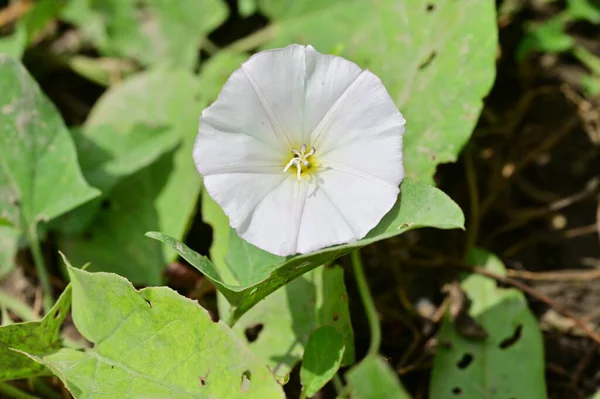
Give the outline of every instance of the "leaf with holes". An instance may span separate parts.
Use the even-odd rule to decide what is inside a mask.
[[[315,330],[310,336],[306,345],[300,372],[301,383],[306,394],[310,397],[317,393],[322,387],[334,377],[340,367],[344,351],[344,341],[343,337],[334,327],[328,326],[324,326]]]
[[[232,329],[248,340],[248,346],[268,364],[273,373],[284,378],[289,373],[302,357],[311,333],[317,328],[323,326],[333,327],[341,334],[345,348],[342,365],[354,364],[354,336],[351,323],[343,269],[339,266],[322,266],[290,282],[270,295],[242,316]]]
[[[487,331],[488,337],[482,340],[473,339],[462,335],[455,324],[447,317],[443,320],[439,334],[439,343],[434,363],[430,387],[431,399],[445,399],[455,397],[463,399],[477,399],[484,397],[491,399],[522,398],[533,399],[543,399],[547,397],[544,376],[544,353],[542,337],[536,319],[529,309],[524,294],[513,288],[499,288],[494,280],[473,273],[462,281],[461,286],[471,302],[469,315]],[[498,258],[481,249],[474,249],[468,257],[468,264],[478,266],[499,274],[505,274],[505,268]]]
[[[175,2],[168,0],[74,0],[61,12],[64,19],[79,27],[85,37],[94,43],[104,54],[129,57],[146,66],[165,62],[181,68],[191,69],[196,65],[199,55],[199,49],[205,36],[227,18],[227,6],[220,0],[182,0]]]
[[[45,97],[36,83],[21,63],[5,56],[0,55],[0,102],[0,217],[27,235],[34,233],[38,222],[50,220],[97,196],[99,192],[86,183],[79,168],[74,145],[67,129],[58,112],[50,101]]]
[[[398,376],[391,368],[384,359],[378,356],[368,356],[346,373],[347,383],[351,390],[353,399],[373,399],[377,398],[396,399],[410,399],[410,396],[406,392],[399,381]]]
[[[206,258],[198,254],[177,240],[162,233],[151,232],[146,235],[168,244],[196,268],[206,275],[227,299],[233,307],[229,323],[235,323],[243,314],[268,295],[289,282],[321,265],[331,261],[365,245],[397,235],[414,228],[433,227],[448,229],[463,227],[464,217],[459,207],[441,191],[422,182],[406,179],[402,184],[398,201],[378,225],[363,239],[350,244],[339,245],[308,254],[286,258],[275,257],[265,252],[254,248],[252,264],[257,265],[250,274],[242,270],[248,267],[247,262],[229,264],[229,268],[233,268],[237,271],[232,275],[244,279],[234,283],[224,281],[218,269]],[[228,251],[236,251],[250,248],[247,244],[233,247],[230,241]],[[256,257],[258,253],[262,253],[261,259],[271,264],[264,263]],[[231,255],[231,259],[237,256]]]
[[[182,70],[160,67],[136,75],[104,94],[93,109],[85,125],[88,135],[101,135],[107,127],[127,135],[121,141],[131,144],[141,135],[150,136],[150,131],[139,131],[140,126],[152,127],[160,150],[151,157],[147,154],[144,162],[135,164],[135,168],[148,164],[146,168],[121,180],[104,200],[102,209],[96,215],[89,227],[79,234],[69,234],[61,236],[61,246],[74,263],[92,262],[91,269],[114,272],[129,278],[134,284],[160,285],[163,267],[175,256],[173,252],[157,243],[149,242],[144,236],[145,231],[158,229],[177,238],[184,236],[190,218],[194,212],[201,185],[201,179],[192,161],[191,154],[198,123],[198,112],[208,100],[200,91],[198,80],[192,74]],[[182,143],[172,151],[163,152],[173,144],[173,140]],[[139,150],[147,149],[151,143],[139,143]],[[124,168],[120,160],[117,168],[132,170],[131,164]],[[100,143],[102,139],[94,137],[95,143]],[[120,152],[114,152],[118,160]]]
[[[494,80],[497,45],[497,27],[494,0],[433,0],[425,1],[403,0],[384,0],[375,2],[359,0],[340,1],[336,0],[258,0],[258,8],[274,23],[262,36],[270,39],[265,47],[281,47],[296,42],[313,45],[318,51],[337,53],[372,71],[380,77],[407,120],[404,159],[408,176],[431,181],[437,164],[456,160],[457,155],[470,136],[482,107],[482,99],[489,91]]]
[[[179,295],[168,287],[147,288],[137,291],[125,278],[109,273],[91,273],[70,267],[68,271],[73,285],[73,320],[80,333],[94,344],[94,348],[83,351],[64,349],[42,356],[30,354],[31,358],[45,365],[62,380],[75,398],[86,398],[93,394],[108,398],[136,398],[140,397],[169,398],[284,398],[283,390],[259,359],[221,322],[213,322],[208,313],[195,302]]]
[[[44,355],[60,349],[59,331],[71,304],[71,289],[69,285],[55,304],[44,318],[40,321],[18,323],[0,327],[0,381],[25,378],[42,374],[49,374],[45,367],[16,351],[24,351],[37,355]]]

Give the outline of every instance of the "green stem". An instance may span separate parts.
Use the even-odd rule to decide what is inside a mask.
[[[302,389],[300,396],[300,398],[298,399],[306,399],[307,397],[305,389]]]
[[[335,374],[333,378],[333,385],[335,390],[338,395],[344,390],[344,385],[339,375],[340,374]]]
[[[37,320],[31,308],[16,298],[1,291],[0,292],[0,304],[4,305],[20,318],[24,321],[32,321]]]
[[[33,379],[33,384],[36,391],[37,392],[46,399],[63,399],[62,395],[61,395],[49,386],[40,378]]]
[[[238,40],[222,49],[223,50],[237,52],[245,52],[259,47],[266,42],[274,38],[278,35],[279,31],[279,26],[273,23],[255,32],[250,35]]]
[[[21,399],[40,399],[40,398],[36,396],[30,395],[27,393],[7,383],[0,383],[0,393],[6,394],[8,398]]]
[[[378,355],[379,349],[381,342],[381,330],[378,316],[374,301],[369,289],[362,263],[359,250],[356,250],[351,253],[351,257],[355,278],[360,296],[367,316],[371,334],[371,340],[367,356],[374,356]]]
[[[29,242],[34,260],[34,262],[43,292],[43,303],[45,312],[48,312],[51,308],[53,304],[52,289],[48,272],[46,267],[37,233],[37,228],[34,224],[29,230]]]

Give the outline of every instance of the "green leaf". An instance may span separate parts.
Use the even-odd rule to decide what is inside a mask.
[[[62,14],[66,20],[78,26],[85,36],[104,54],[131,58],[146,66],[161,63],[169,63],[174,66],[190,70],[196,65],[199,57],[199,49],[204,37],[227,18],[227,7],[222,0],[181,0],[174,2],[170,0],[71,0]]]
[[[100,209],[102,202],[118,182],[125,177],[137,172],[153,163],[161,156],[168,152],[173,150],[181,139],[167,128],[144,125],[125,126],[123,131],[108,124],[75,130],[73,136],[81,162],[81,167],[86,180],[103,193],[102,197],[98,198],[83,205],[62,217],[56,224],[58,229],[67,233],[79,233],[87,226]]]
[[[264,366],[224,324],[211,321],[210,315],[195,302],[181,296],[167,287],[146,288],[138,291],[124,278],[110,273],[90,273],[69,267],[73,288],[73,320],[80,333],[94,344],[94,348],[82,352],[64,348],[50,355],[31,357],[50,368],[65,384],[76,398],[85,398],[94,395],[107,398],[151,397],[158,398],[284,398],[283,390]]]
[[[391,399],[410,399],[410,397],[401,384],[396,373],[390,367],[385,360],[378,356],[368,356],[356,366],[346,373],[347,384],[351,390],[353,399],[378,399],[382,398]]]
[[[340,367],[344,351],[344,341],[342,336],[334,327],[328,326],[323,326],[314,331],[310,336],[306,345],[300,372],[301,382],[304,390],[308,397],[310,397],[317,393],[326,383],[332,379]]]
[[[248,343],[249,348],[263,359],[277,376],[285,377],[302,357],[311,333],[317,328],[323,326],[331,326],[341,334],[345,348],[342,365],[354,364],[354,338],[348,306],[348,297],[345,286],[343,269],[338,266],[324,266],[307,273],[281,287],[243,315],[233,328],[241,338],[247,341],[246,332],[257,331],[259,336]]]
[[[13,33],[9,35],[0,38],[0,54],[4,54],[11,57],[16,59],[21,58],[27,46],[27,31],[25,27],[21,24],[17,24]]]
[[[99,192],[87,184],[80,171],[74,146],[68,131],[58,112],[52,104],[42,93],[34,80],[19,62],[5,56],[0,55],[0,105],[0,217],[7,220],[22,232],[27,233],[31,232],[39,221],[48,221],[97,196]]]
[[[593,24],[596,24],[600,23],[600,7],[592,1],[586,0],[567,0],[567,12],[573,19],[578,20],[585,20]]]
[[[318,51],[337,53],[372,71],[380,77],[407,120],[407,131],[404,146],[404,160],[408,176],[431,181],[437,164],[456,160],[457,155],[472,133],[482,107],[482,99],[489,91],[494,81],[497,46],[497,27],[494,0],[431,0],[426,2],[410,0],[383,0],[375,2],[359,0],[340,1],[336,0],[258,0],[259,9],[275,23],[265,34],[272,36],[265,47],[281,47],[295,42],[313,45]]]
[[[382,220],[365,238],[354,243],[331,247],[309,254],[291,257],[283,261],[266,266],[262,265],[251,276],[238,271],[246,267],[245,263],[228,266],[237,268],[236,276],[242,276],[246,279],[235,284],[225,282],[216,267],[206,258],[193,251],[177,240],[162,233],[153,232],[147,233],[148,236],[166,243],[174,249],[185,259],[209,278],[217,288],[227,299],[233,307],[230,322],[234,322],[249,309],[268,295],[289,282],[320,265],[331,261],[356,249],[377,241],[397,235],[411,229],[422,227],[434,227],[446,229],[463,228],[464,217],[459,207],[441,191],[422,182],[406,179],[402,184],[398,201]],[[271,254],[255,249],[263,253],[265,261],[273,259]]]
[[[198,81],[192,74],[182,70],[160,67],[136,75],[105,93],[94,107],[85,125],[85,129],[92,129],[89,134],[100,134],[103,127],[113,127],[115,131],[129,134],[123,140],[131,144],[135,142],[140,125],[164,129],[167,136],[158,136],[160,141],[180,140],[182,145],[160,157],[146,168],[126,178],[116,185],[105,199],[103,209],[97,213],[88,229],[80,234],[62,236],[61,246],[74,263],[92,262],[91,269],[114,272],[123,275],[136,284],[156,285],[161,283],[162,270],[175,254],[169,249],[145,239],[143,234],[149,230],[160,230],[179,239],[184,236],[190,219],[194,212],[201,186],[201,178],[194,166],[191,155],[197,129],[199,113],[208,100],[199,91]],[[145,143],[140,145],[133,155],[137,156],[147,148]]]
[[[443,320],[439,334],[439,342],[444,344],[438,346],[433,368],[430,386],[431,399],[444,399],[457,395],[464,399],[477,399],[484,397],[491,399],[521,398],[536,399],[543,399],[547,397],[544,377],[544,353],[543,342],[536,318],[528,308],[525,296],[515,288],[499,288],[494,280],[473,273],[462,281],[461,286],[472,303],[468,313],[487,331],[488,337],[484,340],[475,340],[463,336],[448,316]],[[481,249],[474,249],[467,260],[470,265],[477,265],[497,274],[505,274],[504,266],[498,258]]]
[[[35,362],[17,351],[24,351],[31,354],[42,355],[56,351],[60,348],[59,331],[71,304],[71,287],[68,286],[46,316],[40,321],[18,323],[0,327],[0,381],[24,378],[48,373],[45,367]]]
[[[600,391],[597,391],[596,393],[588,397],[588,399],[600,399]]]
[[[560,13],[542,23],[531,24],[527,28],[527,32],[519,45],[516,54],[517,61],[523,61],[528,54],[533,51],[552,53],[557,53],[566,51],[572,48],[574,44],[572,37],[565,32],[567,22],[571,19],[567,13]]]
[[[21,235],[18,230],[10,226],[0,225],[0,279],[9,272],[14,269],[15,264],[14,260],[18,249],[18,244],[20,236]]]

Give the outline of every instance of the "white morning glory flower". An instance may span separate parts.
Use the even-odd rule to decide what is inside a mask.
[[[215,102],[203,111],[193,154],[197,169],[203,176],[206,189],[212,198],[222,207],[232,226],[243,239],[264,250],[282,256],[310,252],[332,245],[351,242],[363,238],[395,204],[404,174],[402,159],[402,139],[405,121],[380,80],[372,73],[341,57],[321,54],[309,46],[291,45],[285,48],[261,52],[253,56],[231,75]]]

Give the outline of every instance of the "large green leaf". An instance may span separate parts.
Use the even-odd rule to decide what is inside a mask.
[[[36,83],[21,63],[0,54],[0,136],[0,218],[28,236],[35,233],[37,223],[41,221],[46,222],[99,195],[98,191],[87,184],[83,177],[78,164],[74,145],[67,129],[57,110],[49,100],[45,97]],[[5,249],[14,253],[15,247]]]
[[[485,340],[477,340],[463,336],[448,317],[443,320],[439,335],[439,344],[434,363],[430,387],[431,399],[444,399],[455,396],[465,399],[478,399],[483,397],[491,399],[521,398],[536,399],[547,398],[544,377],[544,353],[543,342],[536,318],[528,308],[525,296],[517,289],[497,287],[495,280],[474,274],[461,281],[461,286],[471,302],[469,313],[487,332],[488,336]],[[499,274],[505,274],[504,266],[498,258],[480,249],[475,249],[469,256],[468,263]]]
[[[57,227],[62,231],[69,233],[79,233],[87,226],[100,209],[103,199],[107,198],[114,186],[125,177],[137,172],[153,163],[161,156],[175,148],[181,139],[167,128],[155,127],[144,125],[124,126],[125,130],[109,125],[99,125],[73,131],[73,136],[80,159],[82,171],[87,181],[102,192],[102,196],[87,203],[70,212],[57,221]]]
[[[148,288],[138,291],[124,278],[110,273],[90,273],[74,268],[69,268],[73,289],[73,320],[80,333],[94,344],[94,348],[83,351],[64,349],[48,355],[31,357],[50,368],[65,384],[76,398],[98,397],[103,398],[254,398],[267,399],[284,397],[283,390],[259,359],[221,322],[213,322],[209,314],[196,303],[165,287]]]
[[[303,388],[309,398],[316,393],[328,382],[334,377],[340,367],[344,351],[344,341],[342,336],[334,327],[328,326],[323,326],[314,331],[310,336],[306,345],[305,352],[303,357],[300,375]]]
[[[182,68],[191,69],[196,64],[199,57],[199,49],[203,39],[209,32],[221,24],[227,18],[227,8],[222,0],[141,0],[71,0],[63,12],[63,17],[80,28],[84,35],[104,53],[110,55],[129,57],[145,65],[149,65],[166,62]]]
[[[390,367],[385,360],[378,356],[369,356],[364,359],[356,366],[351,369],[345,376],[353,399],[378,399],[382,398],[391,399],[410,399],[409,394],[405,391],[400,382],[396,373]]]
[[[69,285],[47,315],[40,321],[18,323],[0,327],[0,381],[24,378],[41,374],[48,374],[46,368],[30,359],[17,351],[25,351],[32,354],[41,355],[56,351],[60,348],[59,331],[71,304],[71,289]]]
[[[367,1],[361,0],[340,1],[336,0],[258,0],[259,9],[275,23],[264,37],[272,36],[265,47],[282,47],[291,43],[311,44],[320,52],[335,52],[371,70],[380,77],[407,120],[404,158],[408,176],[430,180],[438,163],[453,161],[470,136],[482,107],[482,99],[488,92],[494,80],[497,45],[497,26],[495,14],[495,0],[432,0],[428,1],[398,0]]]
[[[143,236],[147,230],[159,230],[178,238],[183,237],[195,208],[201,186],[201,178],[194,166],[191,155],[197,128],[199,113],[207,100],[200,94],[198,80],[190,73],[165,67],[160,67],[134,76],[120,85],[111,89],[98,101],[86,123],[85,128],[89,135],[104,133],[102,127],[112,126],[117,132],[134,135],[137,127],[141,125],[164,129],[169,136],[182,142],[175,150],[164,155],[145,169],[128,177],[115,186],[103,203],[104,207],[96,216],[88,229],[81,234],[64,236],[60,243],[74,263],[92,262],[92,270],[112,271],[128,277],[135,284],[155,285],[160,283],[162,270],[174,253],[157,243],[148,242]],[[134,136],[122,139],[132,143]],[[146,148],[146,144],[140,144],[138,150]],[[140,154],[134,151],[132,155]]]
[[[309,254],[287,258],[267,266],[256,260],[254,262],[261,265],[251,276],[238,271],[247,266],[243,263],[228,266],[238,269],[237,276],[244,276],[245,280],[240,281],[236,284],[225,282],[221,276],[219,270],[206,258],[193,251],[177,240],[162,233],[150,232],[148,236],[167,243],[196,268],[206,275],[233,306],[230,322],[234,322],[249,309],[268,295],[289,282],[315,268],[365,245],[400,234],[408,230],[421,227],[433,227],[449,229],[463,227],[464,217],[459,207],[441,191],[422,182],[407,180],[402,183],[400,195],[395,205],[375,228],[363,239],[351,244],[340,245],[328,248]],[[272,260],[273,256],[261,250],[264,256],[265,261]]]

